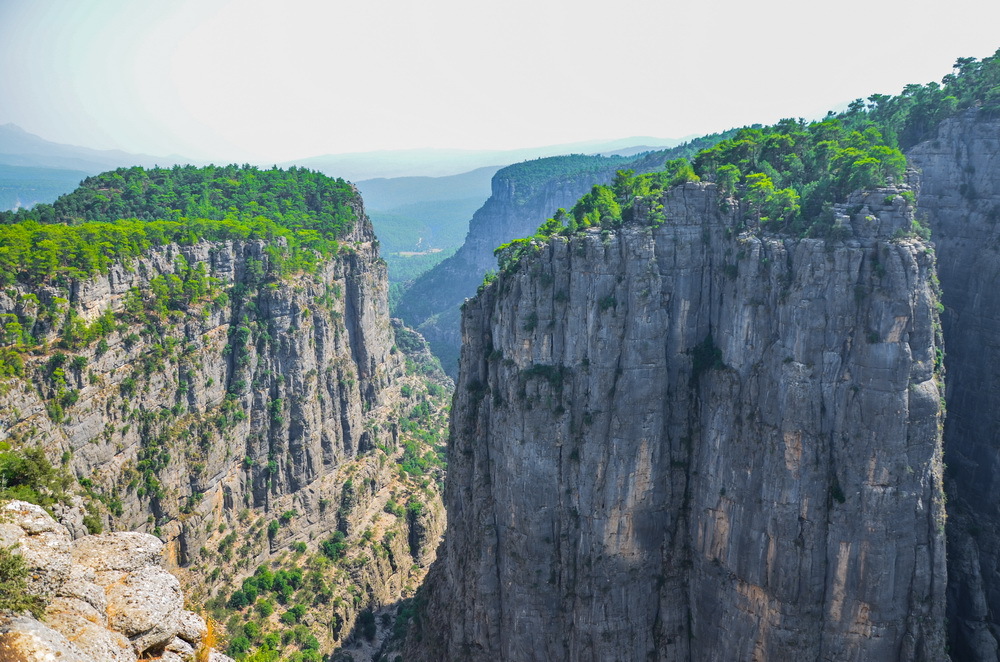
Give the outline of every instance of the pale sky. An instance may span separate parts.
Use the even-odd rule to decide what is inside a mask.
[[[12,122],[46,139],[85,146],[225,161],[276,162],[320,154],[420,147],[502,149],[631,136],[680,137],[788,117],[819,117],[827,109],[873,93],[896,93],[907,83],[940,80],[960,56],[985,57],[1000,48],[1000,3],[983,0],[840,0],[833,2],[786,0],[679,2],[672,0],[509,0],[486,3],[463,0],[156,0],[0,0],[0,124]]]

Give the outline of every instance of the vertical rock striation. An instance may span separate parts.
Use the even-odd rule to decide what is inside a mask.
[[[738,215],[711,185],[686,184],[665,194],[666,224],[554,238],[464,306],[462,363],[453,410],[446,498],[450,529],[425,587],[423,615],[408,644],[413,658],[429,660],[941,660],[944,654],[945,554],[933,250],[908,234],[913,211],[892,188],[857,197],[836,210],[842,240],[800,239],[739,230]]]
[[[922,170],[919,209],[928,216],[939,257],[938,265],[945,309],[941,319],[947,343],[948,411],[944,429],[945,459],[947,464],[949,575],[948,603],[951,650],[956,660],[987,661],[997,660],[1000,637],[1000,477],[1000,443],[996,432],[1000,425],[1000,301],[1000,176],[1000,121],[980,116],[974,109],[942,123],[935,137],[912,148],[907,156],[911,163]]]

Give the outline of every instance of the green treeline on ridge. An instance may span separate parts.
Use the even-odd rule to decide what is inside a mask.
[[[52,205],[40,204],[29,210],[0,213],[0,285],[18,280],[29,283],[60,282],[105,271],[111,264],[136,257],[152,247],[171,243],[192,244],[202,240],[263,239],[276,247],[274,256],[283,270],[311,270],[319,255],[336,254],[339,239],[349,232],[357,220],[352,204],[358,195],[349,183],[301,168],[261,170],[253,166],[230,166],[219,167],[123,168],[85,179],[77,190],[56,200]]]
[[[637,175],[629,170],[621,170],[611,185],[597,185],[568,211],[562,209],[540,226],[534,236],[512,241],[496,249],[501,269],[512,267],[534,242],[556,234],[569,235],[589,227],[613,228],[634,220],[634,202],[642,197],[654,201],[642,220],[653,226],[664,223],[663,206],[654,200],[668,188],[691,180],[716,182],[723,195],[743,203],[749,218],[768,230],[806,236],[828,236],[833,226],[832,204],[843,201],[852,191],[902,183],[907,163],[902,151],[931,136],[941,121],[973,106],[983,115],[1000,115],[1000,50],[985,59],[960,58],[941,83],[911,84],[896,96],[878,94],[852,102],[844,113],[831,112],[822,120],[808,123],[803,120],[786,119],[768,127],[746,127],[701,150],[689,161],[683,158],[669,160],[662,171]],[[904,191],[903,195],[913,201],[912,192]]]

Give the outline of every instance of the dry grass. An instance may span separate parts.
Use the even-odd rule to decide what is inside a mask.
[[[195,662],[208,662],[212,650],[216,648],[218,644],[217,625],[211,617],[205,617],[207,629],[195,654]]]

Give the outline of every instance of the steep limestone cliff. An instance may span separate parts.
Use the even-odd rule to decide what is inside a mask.
[[[491,198],[473,215],[465,242],[455,254],[418,279],[407,291],[396,310],[406,323],[424,335],[448,372],[454,377],[461,343],[459,307],[465,298],[473,296],[485,273],[496,268],[495,248],[513,239],[531,234],[560,207],[569,208],[595,184],[610,182],[617,170],[625,168],[646,172],[662,167],[667,153],[661,151],[630,159],[576,155],[543,159],[513,165],[500,170],[493,178]]]
[[[410,368],[398,342],[388,314],[386,270],[359,197],[352,202],[358,223],[342,240],[339,255],[322,262],[314,273],[275,274],[266,242],[246,240],[169,244],[65,289],[17,284],[0,293],[0,319],[15,320],[41,342],[27,359],[26,377],[6,380],[0,398],[0,437],[17,445],[43,445],[52,459],[62,458],[92,495],[103,502],[106,527],[151,532],[166,541],[168,562],[200,601],[222,591],[221,603],[257,565],[285,556],[292,545],[313,551],[336,530],[343,534],[346,548],[337,580],[313,588],[330,605],[314,621],[327,649],[347,635],[361,610],[388,605],[414,590],[430,561],[445,521],[434,481],[412,478],[398,466],[407,436],[399,426],[415,406],[423,405],[428,417],[442,418],[443,388],[429,402],[425,376]],[[100,341],[74,341],[74,326],[82,329],[102,319],[107,321]],[[422,506],[412,512],[384,512],[389,500],[405,503],[413,496]],[[170,297],[188,285],[206,290],[188,305]]]
[[[1000,363],[1000,253],[1000,121],[982,116],[974,109],[941,124],[935,137],[910,149],[908,160],[921,170],[919,209],[928,216],[939,257],[938,265],[945,309],[941,319],[946,339],[947,395],[948,411],[944,431],[948,501],[949,611],[950,643],[955,660],[996,661],[1000,636],[1000,505],[1000,446],[996,431],[1000,426],[1000,381],[996,368]]]
[[[462,364],[453,411],[446,496],[450,529],[425,585],[424,608],[408,643],[410,659],[439,660],[939,660],[944,658],[945,559],[934,254],[928,243],[908,235],[913,211],[894,189],[881,189],[837,208],[840,240],[796,239],[741,229],[737,211],[718,197],[714,185],[686,184],[665,194],[665,224],[554,238],[464,306]]]

